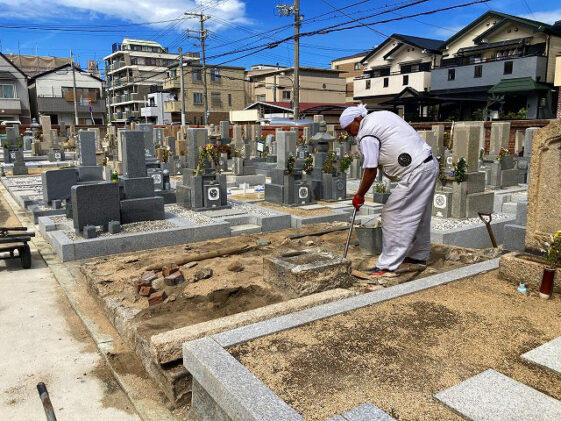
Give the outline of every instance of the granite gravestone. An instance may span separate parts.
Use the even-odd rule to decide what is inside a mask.
[[[122,153],[123,157],[122,166],[124,176],[130,178],[147,177],[146,166],[144,132],[140,131],[124,130],[121,134]]]
[[[103,166],[96,166],[96,156],[95,135],[96,134],[90,131],[80,130],[78,133],[78,143],[80,152],[79,163],[78,168],[77,166],[79,180],[82,182],[99,181],[103,180]]]
[[[76,233],[81,234],[86,226],[102,226],[104,231],[108,231],[108,225],[110,221],[121,221],[120,213],[119,190],[117,183],[107,183],[76,185],[71,188],[71,197],[73,217],[73,225]]]

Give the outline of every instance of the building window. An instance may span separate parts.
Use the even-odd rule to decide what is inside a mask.
[[[286,90],[282,92],[282,95],[283,99],[288,100],[292,99],[291,98],[291,92],[287,90]]]
[[[383,83],[383,87],[386,88],[389,86],[389,79],[387,76],[385,79],[384,77]]]
[[[481,78],[482,76],[482,65],[476,65],[474,68],[474,78]]]
[[[404,75],[403,78],[403,86],[405,86],[409,84],[409,77],[408,75]]]
[[[366,80],[366,88],[367,90],[371,88],[371,80]]]
[[[220,81],[221,76],[220,75],[220,69],[214,68],[210,70],[210,76],[211,82],[216,82]]]
[[[15,92],[14,85],[10,84],[3,84],[1,85],[0,86],[0,98],[15,98]]]
[[[504,74],[512,74],[513,70],[513,63],[512,61],[508,61],[504,63]]]
[[[232,105],[232,94],[228,94],[228,106],[231,107]]]
[[[194,82],[198,82],[202,81],[202,73],[200,69],[193,69],[192,74],[192,81]]]
[[[203,103],[203,94],[201,93],[196,92],[194,93],[193,94],[193,100],[195,105],[202,105]]]
[[[354,66],[354,70],[360,70],[360,63],[355,63]]]
[[[214,107],[220,107],[221,105],[221,97],[220,92],[212,92],[211,95],[211,105]]]
[[[448,72],[448,81],[454,81],[455,79],[455,69],[449,69]]]
[[[256,97],[256,101],[259,102],[265,102],[266,100],[266,95],[257,95]]]

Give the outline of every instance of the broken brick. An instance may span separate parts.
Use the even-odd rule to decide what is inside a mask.
[[[178,271],[179,269],[178,265],[174,263],[172,263],[162,267],[162,273],[164,277],[167,277],[174,273]]]
[[[164,290],[153,293],[148,297],[149,306],[151,306],[163,303],[167,296]]]
[[[138,294],[140,290],[140,288],[148,286],[149,287],[151,286],[150,282],[141,279],[137,279],[133,281],[133,285],[135,292],[136,293]]]
[[[157,277],[154,272],[155,271],[147,271],[149,272],[145,272],[141,277],[141,279],[145,281],[150,282],[156,279]]]
[[[165,277],[165,281],[166,285],[171,286],[173,286],[181,283],[185,281],[183,274],[179,271],[175,271],[175,272]]]
[[[140,287],[139,291],[139,295],[147,297],[149,296],[152,290],[151,286],[142,286],[144,287]]]

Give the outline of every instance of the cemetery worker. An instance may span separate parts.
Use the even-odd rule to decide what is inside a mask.
[[[403,263],[411,264],[417,269],[425,267],[430,251],[430,227],[433,196],[439,172],[438,162],[433,158],[431,148],[410,125],[397,115],[388,111],[379,111],[368,114],[364,105],[346,108],[340,117],[341,127],[358,140],[360,149],[364,157],[364,174],[361,185],[353,199],[353,206],[358,210],[364,202],[364,197],[374,182],[379,167],[389,179],[399,182],[382,209],[383,248],[375,266],[371,271],[371,276],[396,276],[393,272]]]

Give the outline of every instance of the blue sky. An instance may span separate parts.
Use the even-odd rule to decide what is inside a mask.
[[[0,0],[3,19],[0,24],[0,39],[2,52],[36,55],[67,56],[71,48],[82,65],[89,59],[98,60],[102,70],[102,58],[111,52],[111,45],[125,37],[156,40],[174,52],[181,45],[184,51],[200,51],[195,41],[184,37],[185,29],[195,29],[199,23],[194,20],[182,20],[148,25],[143,23],[165,21],[181,18],[185,11],[202,11],[212,17],[207,23],[211,33],[207,43],[209,56],[217,56],[239,48],[260,45],[292,35],[293,28],[281,28],[292,22],[292,18],[277,16],[275,6],[285,3],[279,0],[13,0]],[[386,35],[397,33],[440,39],[446,39],[463,26],[490,9],[551,23],[561,19],[561,3],[557,0],[492,0],[487,3],[420,17],[316,36],[302,38],[301,65],[327,67],[331,59],[370,49],[384,40]],[[428,0],[414,6],[372,17],[368,16],[414,2],[401,0],[301,0],[301,9],[304,16],[302,31],[312,31],[340,23],[356,19],[360,22],[371,22],[466,3],[471,0]],[[232,65],[248,67],[252,64],[277,62],[281,65],[293,65],[292,41],[254,55],[238,59],[243,53],[213,58],[209,62],[217,64],[227,61]],[[30,25],[37,28],[66,29],[71,31],[31,30]],[[330,7],[344,8],[344,14]],[[245,41],[233,42],[248,37]]]

